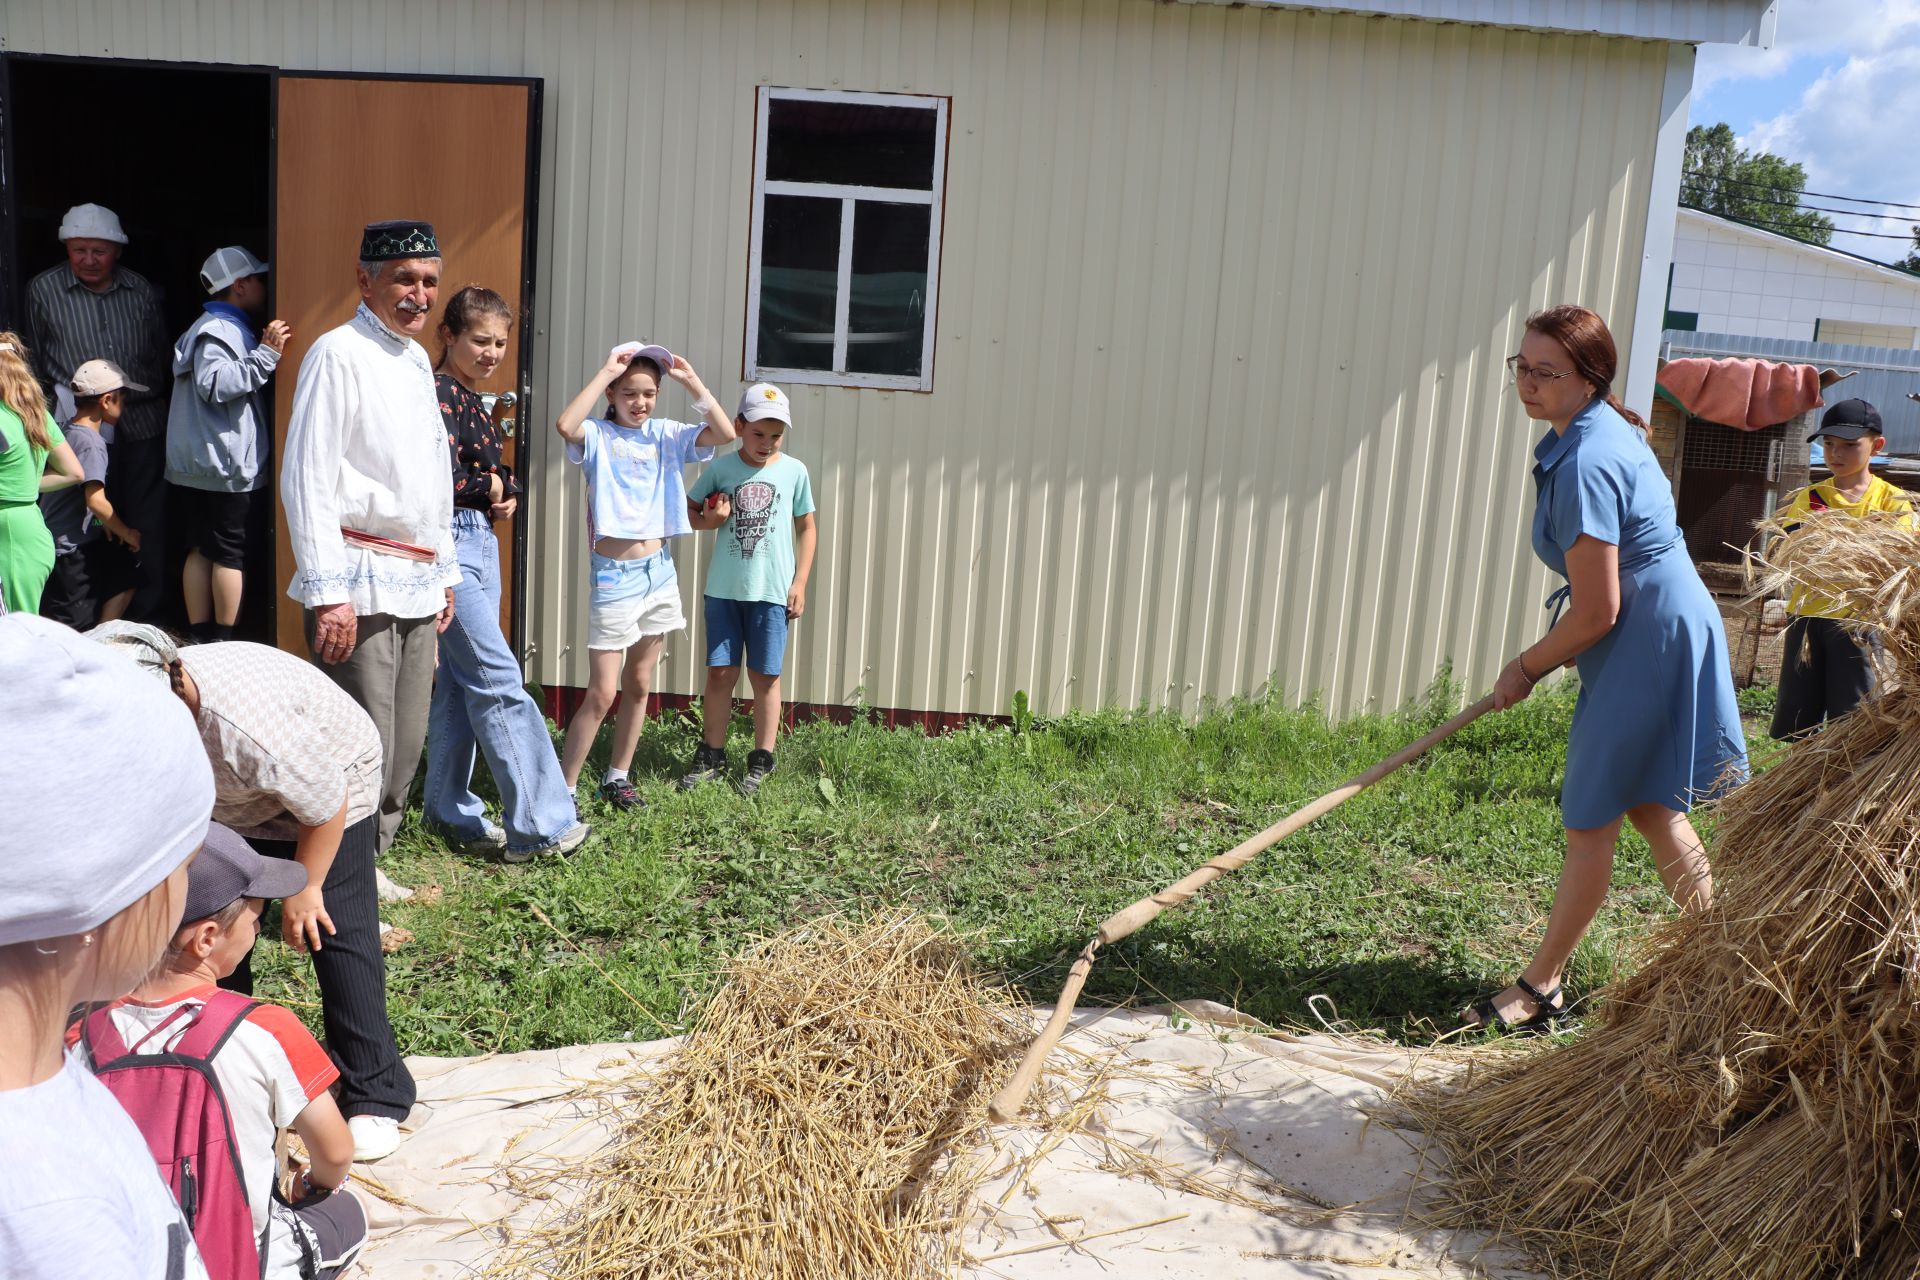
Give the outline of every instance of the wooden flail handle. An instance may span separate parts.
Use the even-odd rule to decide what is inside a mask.
[[[1004,1123],[1017,1115],[1046,1060],[1064,1034],[1099,947],[1129,936],[1170,908],[1186,902],[1212,881],[1247,864],[1257,855],[1321,817],[1355,795],[1425,753],[1493,708],[1493,695],[1487,695],[1423,737],[1226,852],[1220,854],[1175,883],[1109,916],[1075,961],[1051,1016],[1029,1047],[1015,1075],[993,1096],[988,1109],[993,1120]]]

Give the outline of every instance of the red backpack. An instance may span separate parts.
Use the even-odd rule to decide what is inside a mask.
[[[266,1238],[255,1236],[242,1166],[226,1102],[212,1067],[212,1059],[257,1003],[236,993],[217,989],[195,1013],[177,1044],[168,1052],[143,1054],[133,1051],[170,1027],[187,1009],[178,1010],[129,1050],[105,1006],[94,1010],[84,1019],[82,1034],[91,1056],[94,1074],[135,1121],[181,1209],[212,1280],[243,1280],[264,1275]]]

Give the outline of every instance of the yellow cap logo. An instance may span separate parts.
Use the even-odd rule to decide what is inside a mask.
[[[763,393],[764,398],[769,401],[777,400],[780,397],[778,391],[770,388]]]

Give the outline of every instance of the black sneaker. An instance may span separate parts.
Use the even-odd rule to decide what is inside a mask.
[[[599,788],[600,796],[618,811],[625,812],[644,806],[644,801],[629,778],[620,778],[603,782]]]
[[[704,783],[724,776],[727,768],[727,761],[724,748],[711,747],[703,743],[696,750],[691,769],[683,776],[678,785],[680,791],[692,791]]]
[[[775,768],[775,758],[772,752],[761,749],[754,749],[748,754],[746,772],[737,785],[741,795],[752,797]]]

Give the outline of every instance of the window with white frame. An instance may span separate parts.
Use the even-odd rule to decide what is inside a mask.
[[[946,98],[765,87],[759,92],[746,344],[747,376],[793,382],[911,390],[931,390],[948,103]]]

